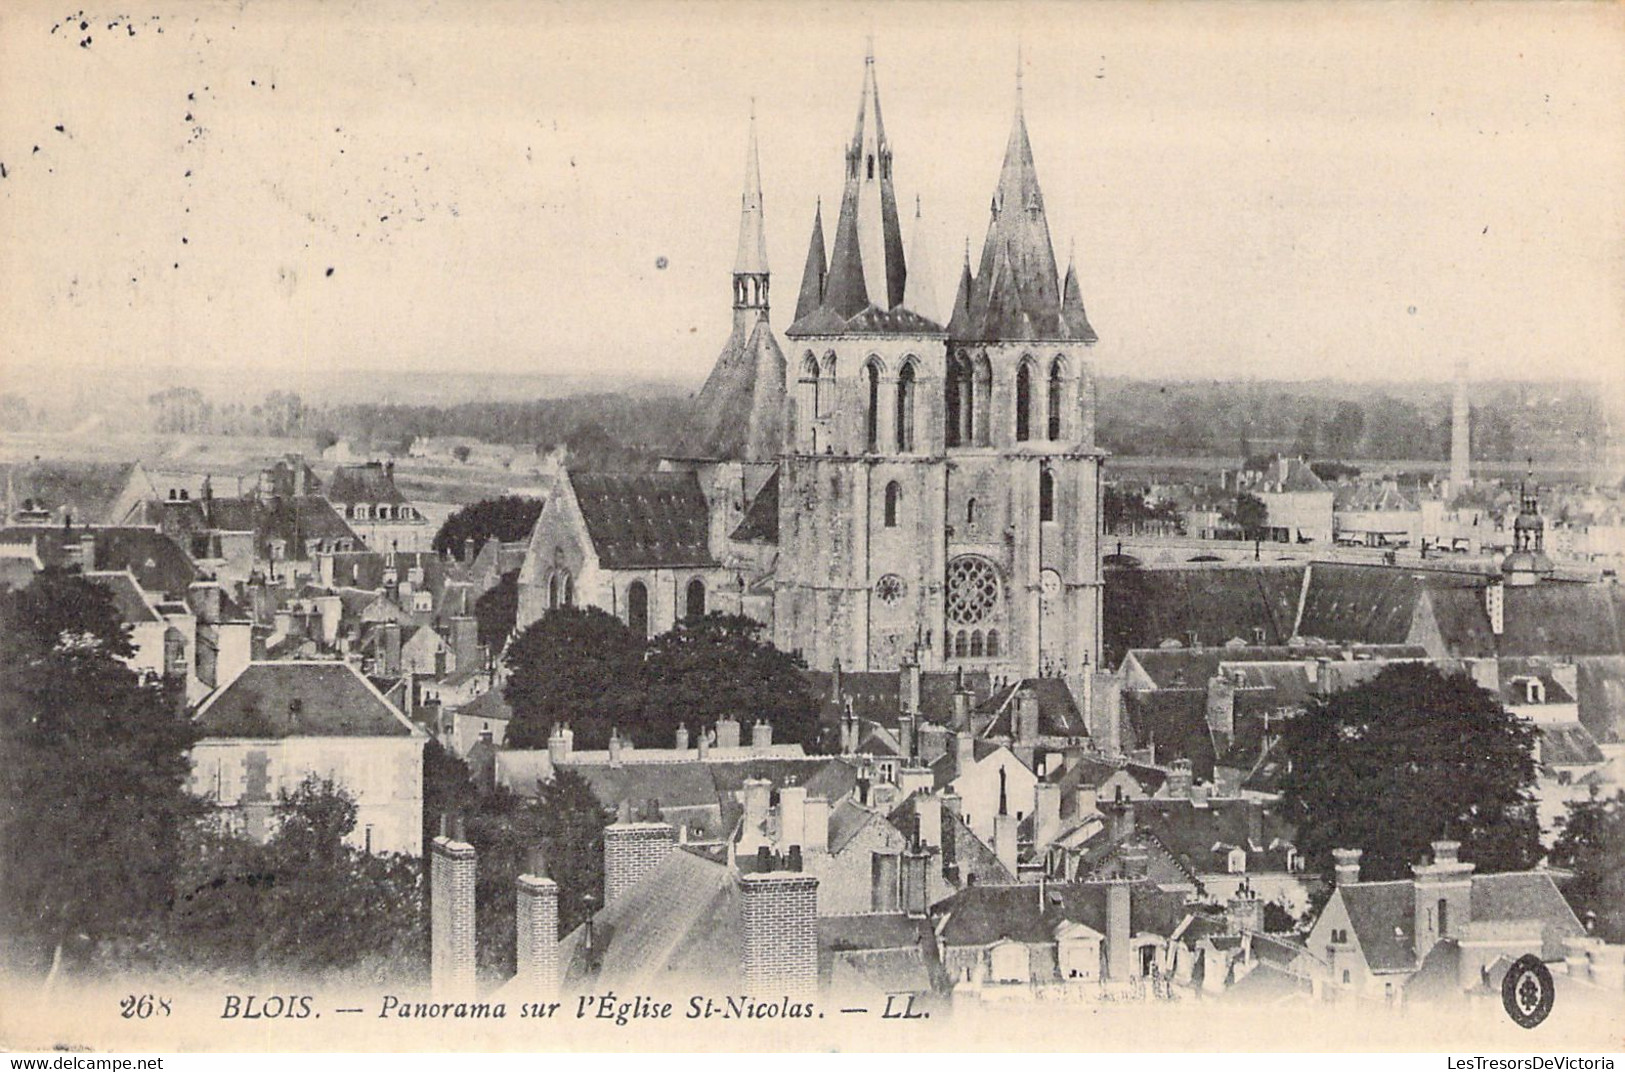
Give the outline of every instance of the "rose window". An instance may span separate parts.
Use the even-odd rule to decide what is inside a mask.
[[[897,574],[886,574],[880,578],[876,585],[876,594],[882,603],[888,606],[894,606],[902,600],[906,590],[904,581]]]
[[[948,565],[947,580],[946,613],[949,622],[960,625],[973,625],[983,622],[994,615],[999,604],[1001,588],[997,572],[990,561],[978,557],[966,556],[954,560]]]

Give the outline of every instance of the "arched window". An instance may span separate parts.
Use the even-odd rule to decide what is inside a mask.
[[[968,652],[967,634],[965,630],[960,630],[955,633],[953,644],[953,655],[956,657],[964,657]]]
[[[559,579],[557,574],[550,574],[548,580],[548,605],[550,609],[556,609],[559,605]]]
[[[899,452],[909,452],[914,450],[915,442],[914,408],[916,375],[914,362],[906,363],[899,374],[896,395],[896,447]]]
[[[1055,493],[1053,473],[1046,469],[1041,471],[1039,481],[1039,505],[1040,521],[1045,522],[1055,521]]]
[[[972,424],[974,392],[970,359],[961,351],[949,355],[945,387],[947,411],[946,436],[948,446],[964,446],[973,443],[973,429]]]
[[[984,652],[984,639],[981,630],[973,630],[970,635],[969,654],[972,657],[981,657]]]
[[[632,633],[639,638],[647,638],[649,629],[648,594],[646,586],[640,581],[634,581],[628,586],[626,594],[627,608],[627,623]]]
[[[820,417],[828,417],[835,411],[837,396],[837,358],[832,350],[823,355],[819,370],[816,414]]]
[[[1052,441],[1060,440],[1062,436],[1062,423],[1064,384],[1064,363],[1058,356],[1052,363],[1049,376],[1047,396],[1048,424],[1048,439]]]
[[[990,657],[996,657],[1000,654],[999,645],[999,635],[998,630],[993,629],[988,632],[986,640],[986,655]]]
[[[1023,443],[1031,438],[1030,420],[1031,416],[1032,376],[1030,363],[1024,362],[1018,368],[1015,391],[1015,440]]]
[[[567,572],[563,576],[562,601],[562,605],[566,607],[573,607],[574,603],[574,597],[573,576]]]
[[[978,504],[976,498],[971,498],[967,501],[965,515],[965,521],[968,526],[974,526],[977,521],[977,512]]]
[[[809,420],[822,416],[822,409],[820,371],[818,363],[811,351],[807,351],[803,358],[799,383],[799,407],[802,412],[802,420]]]
[[[864,367],[867,393],[867,403],[865,411],[865,435],[866,449],[871,452],[877,451],[879,442],[880,388],[881,371],[878,361],[871,361]]]
[[[981,446],[991,445],[991,434],[990,410],[992,391],[992,365],[984,353],[975,358],[973,373],[971,428],[972,436],[966,440]]]
[[[703,616],[706,612],[706,592],[704,582],[699,578],[694,578],[689,582],[686,592],[686,617],[695,618]]]
[[[899,508],[902,495],[901,487],[896,481],[889,482],[885,490],[884,507],[884,525],[888,528],[896,527],[898,523]]]

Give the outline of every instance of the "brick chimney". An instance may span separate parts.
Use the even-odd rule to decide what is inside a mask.
[[[557,884],[549,878],[539,852],[534,852],[526,873],[518,876],[516,887],[516,974],[526,994],[544,999],[556,997],[560,986],[558,892]]]
[[[1363,854],[1362,850],[1357,848],[1338,848],[1333,850],[1334,864],[1334,886],[1342,886],[1355,884],[1360,881],[1361,858]]]
[[[675,847],[676,839],[674,827],[664,822],[622,822],[609,825],[604,831],[605,871],[605,905],[609,904],[655,869]]]
[[[770,722],[763,720],[758,720],[752,725],[751,746],[755,751],[765,751],[771,748],[773,735],[772,726]]]
[[[1226,901],[1226,918],[1228,931],[1233,934],[1240,934],[1246,932],[1262,933],[1264,929],[1264,914],[1263,903],[1250,887],[1244,884]]]
[[[741,878],[743,928],[742,964],[746,989],[753,996],[763,998],[814,996],[818,972],[817,911],[818,878],[804,872],[778,871],[748,874]]]
[[[1173,799],[1185,799],[1189,798],[1193,778],[1191,764],[1188,759],[1181,758],[1173,762],[1167,780],[1168,796]]]
[[[740,748],[741,736],[741,728],[738,720],[730,716],[717,721],[715,729],[716,735],[716,748]]]
[[[460,818],[448,834],[444,833],[432,840],[430,856],[431,936],[431,987],[435,998],[455,1001],[473,998],[475,989],[475,892],[477,868],[475,848],[465,841]]]
[[[1133,965],[1131,923],[1131,880],[1115,879],[1108,882],[1105,944],[1106,962],[1106,979],[1115,982],[1127,981],[1132,977]]]
[[[804,804],[804,853],[828,852],[828,834],[830,807],[827,798],[808,796]]]
[[[871,856],[871,912],[898,912],[900,904],[901,858],[898,852],[875,852]]]
[[[927,915],[929,898],[927,879],[931,853],[917,845],[905,850],[902,859],[902,911],[913,918],[923,918]]]
[[[807,792],[804,786],[785,786],[779,790],[779,844],[786,851],[792,847],[806,848],[806,814]]]

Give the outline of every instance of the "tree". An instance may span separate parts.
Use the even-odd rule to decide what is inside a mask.
[[[343,787],[312,774],[295,789],[279,793],[276,833],[262,846],[233,833],[212,817],[198,824],[191,837],[192,853],[181,873],[162,941],[161,963],[247,973],[360,974],[378,981],[421,972],[426,951],[421,866],[412,856],[367,853],[345,842],[356,826],[357,809],[353,797]]]
[[[612,819],[583,777],[567,768],[556,771],[553,781],[540,784],[537,805],[541,818],[540,828],[541,846],[549,875],[558,883],[560,891],[560,919],[562,930],[566,933],[585,921],[604,902],[603,845],[604,829]]]
[[[1365,415],[1362,405],[1351,401],[1340,401],[1325,431],[1325,447],[1329,453],[1342,457],[1352,457],[1358,449],[1365,429]]]
[[[146,681],[124,663],[134,649],[109,591],[72,573],[47,568],[24,589],[0,592],[0,737],[6,758],[0,766],[0,927],[12,961],[57,971],[72,942],[83,951],[101,940],[135,932],[163,907],[182,850],[180,829],[201,807],[186,791],[196,730],[178,711],[178,698],[163,684]]]
[[[515,496],[503,496],[495,499],[484,500],[461,508],[449,516],[435,535],[432,545],[434,552],[443,555],[449,553],[461,560],[465,553],[465,541],[472,538],[476,555],[486,540],[493,538],[508,542],[528,539],[544,504],[542,500]]]
[[[570,722],[576,748],[605,748],[612,728],[633,726],[639,719],[645,695],[642,642],[617,618],[597,608],[558,607],[516,635],[506,655],[510,673],[504,696],[514,711],[505,740],[511,748],[544,748],[554,722]]]
[[[817,699],[808,689],[799,658],[778,650],[762,638],[763,626],[747,617],[714,613],[678,622],[674,629],[652,639],[646,668],[647,692],[644,714],[632,736],[640,747],[669,747],[679,724],[697,731],[728,715],[747,723],[759,718],[772,724],[776,741],[801,743],[810,748],[817,746]]]
[[[1301,457],[1312,457],[1319,453],[1320,431],[1318,417],[1313,411],[1304,416],[1300,424],[1292,452]]]
[[[1561,831],[1549,857],[1553,865],[1574,871],[1574,877],[1564,888],[1565,895],[1581,919],[1593,923],[1597,934],[1612,943],[1625,942],[1625,790],[1620,790],[1612,797],[1568,802],[1568,815],[1561,821]]]
[[[1240,492],[1230,505],[1220,512],[1224,520],[1240,528],[1247,539],[1256,539],[1268,523],[1268,509],[1261,499],[1247,492]]]
[[[1362,848],[1362,877],[1377,880],[1408,878],[1410,866],[1425,857],[1431,841],[1445,837],[1462,842],[1462,856],[1475,862],[1482,873],[1530,867],[1541,857],[1538,826],[1529,791],[1534,782],[1536,731],[1463,673],[1446,674],[1427,664],[1393,664],[1367,682],[1333,695],[1287,723],[1280,740],[1289,764],[1281,785],[1283,814],[1297,827],[1297,846],[1309,864],[1330,875],[1333,848]]]
[[[474,615],[477,621],[478,642],[489,651],[498,652],[516,626],[519,600],[518,580],[519,570],[514,570],[503,574],[497,585],[477,597],[474,608]]]

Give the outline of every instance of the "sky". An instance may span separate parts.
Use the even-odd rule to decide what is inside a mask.
[[[94,9],[9,0],[0,22],[0,367],[181,365],[262,375],[286,369],[620,374],[701,380],[725,339],[749,114],[757,113],[777,329],[788,325],[818,197],[831,233],[870,35],[908,244],[918,195],[938,296],[950,299],[967,239],[978,252],[1023,68],[1025,109],[1058,257],[1074,252],[1102,375],[1240,378],[1444,379],[1466,357],[1476,378],[1625,375],[1625,5],[1614,4],[1012,3],[539,4],[482,2],[165,2]]]

